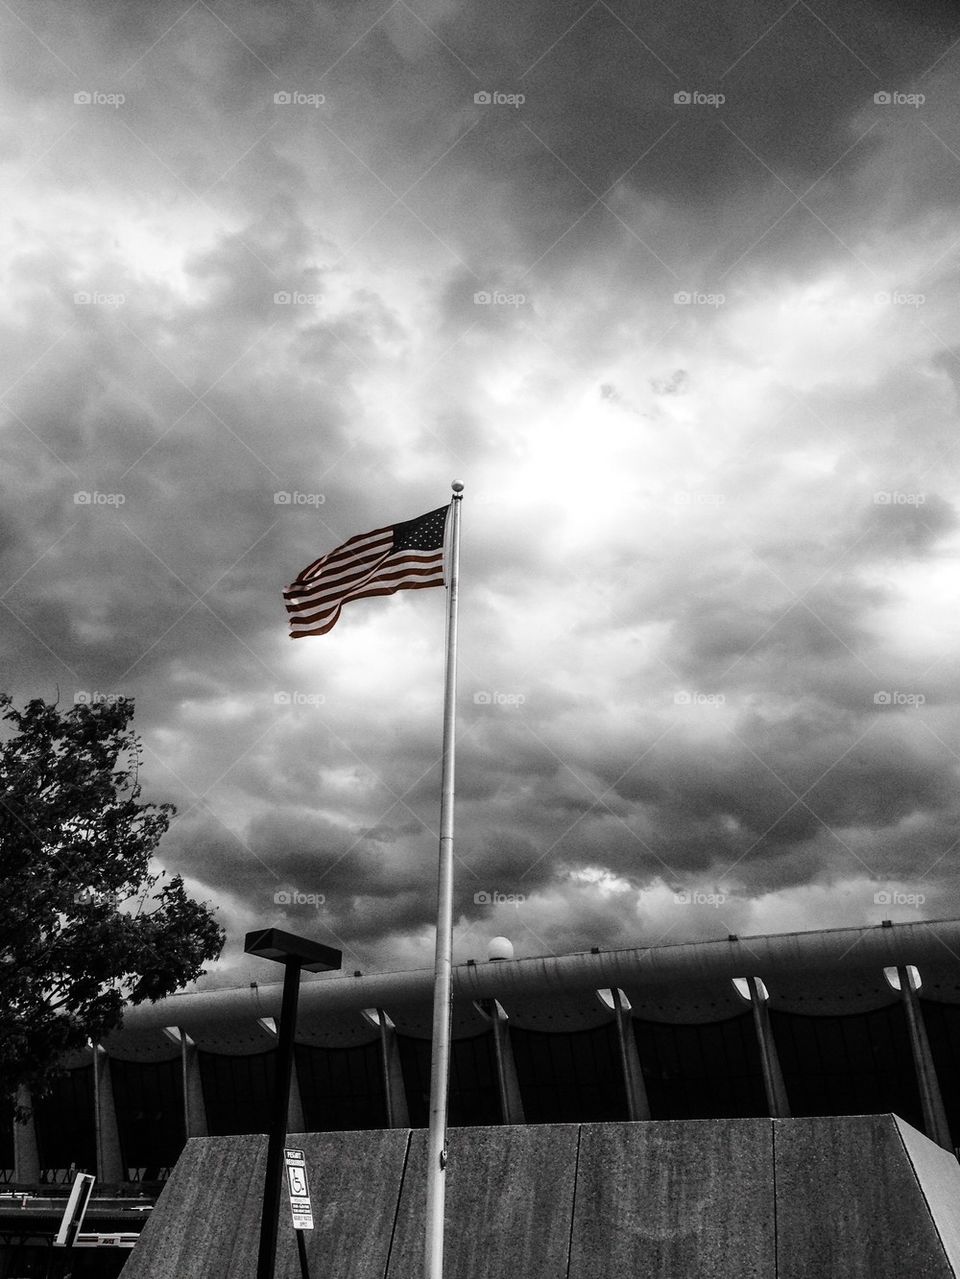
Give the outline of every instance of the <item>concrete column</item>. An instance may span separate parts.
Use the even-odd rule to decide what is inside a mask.
[[[767,1005],[757,977],[746,977],[749,992],[755,1032],[761,1059],[761,1063],[768,1113],[772,1118],[791,1118],[791,1110],[770,1021]]]
[[[491,1016],[501,1109],[502,1120],[504,1124],[525,1124],[525,1118],[509,1030],[509,1018],[502,1006],[495,1000],[491,1000]]]
[[[40,1179],[40,1158],[34,1117],[32,1113],[32,1099],[28,1089],[21,1085],[18,1089],[16,1099],[17,1105],[31,1111],[30,1117],[25,1124],[14,1123],[14,1179],[16,1183],[36,1184]]]
[[[380,1037],[380,1058],[388,1127],[393,1128],[410,1128],[408,1107],[398,1050],[396,1030],[392,1022],[383,1009],[377,1009]]]
[[[93,1070],[96,1147],[96,1177],[102,1183],[118,1183],[126,1180],[126,1171],[123,1165],[108,1056],[102,1045],[94,1044],[93,1049]]]
[[[904,966],[897,966],[901,995],[906,1015],[917,1082],[920,1095],[925,1133],[929,1139],[952,1153],[954,1149],[943,1103],[941,1091],[929,1044],[922,1013],[908,968]]]
[[[511,1125],[526,1123],[509,1032],[509,1018],[502,1006],[493,998],[477,1001],[476,1006],[490,1021],[493,1040],[502,1123]]]
[[[184,1115],[184,1129],[186,1138],[208,1136],[208,1128],[197,1046],[186,1032],[181,1027],[178,1032],[180,1040]]]
[[[630,1013],[630,1005],[623,991],[613,987],[611,991],[612,1004],[615,1020],[622,1076],[626,1095],[628,1117],[630,1121],[649,1120],[651,1113]]]

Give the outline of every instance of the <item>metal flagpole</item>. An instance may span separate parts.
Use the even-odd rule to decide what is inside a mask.
[[[426,1228],[424,1262],[424,1279],[443,1279],[443,1265],[447,1102],[450,1053],[452,989],[453,855],[455,714],[460,507],[463,485],[454,481],[450,513],[448,602],[442,744],[442,787],[439,848],[438,905],[436,936],[426,1203]]]

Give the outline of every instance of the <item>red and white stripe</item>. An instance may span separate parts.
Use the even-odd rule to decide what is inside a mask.
[[[428,550],[407,549],[393,553],[394,527],[390,526],[356,536],[308,566],[283,593],[289,617],[291,638],[325,634],[336,624],[344,604],[360,598],[389,595],[401,589],[417,589],[444,585],[444,549]]]

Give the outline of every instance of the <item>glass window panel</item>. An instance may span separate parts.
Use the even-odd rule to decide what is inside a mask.
[[[209,1133],[213,1136],[268,1132],[275,1079],[275,1065],[276,1049],[244,1057],[198,1051],[198,1057]]]
[[[771,1022],[791,1107],[794,1116],[894,1112],[922,1130],[922,1118],[904,1011],[900,1003],[861,1014],[838,1016],[815,1016],[771,1010]]]
[[[377,1040],[369,1044],[348,1048],[329,1049],[299,1044],[295,1046],[296,1065],[305,1122],[308,1131],[345,1131],[385,1127],[387,1122],[380,1062],[380,1046]]]
[[[587,1031],[554,1033],[509,1028],[526,1121],[533,1123],[564,1122],[596,1122],[627,1119],[626,1100],[615,1024],[611,1023]]]
[[[35,1116],[42,1180],[63,1180],[65,1172],[72,1167],[79,1171],[96,1172],[96,1142],[94,1113],[93,1064],[68,1071],[55,1081],[50,1092],[35,1101]]]
[[[501,1122],[492,1033],[485,1032],[480,1035],[467,1039],[454,1040],[452,1044],[448,1121],[450,1126],[495,1125]],[[431,1042],[399,1035],[397,1039],[411,1125],[415,1127],[426,1127],[429,1119],[429,1098]]]
[[[176,1162],[185,1141],[182,1092],[182,1068],[180,1058],[164,1062],[142,1063],[110,1059],[110,1069],[123,1163],[126,1169],[145,1169],[143,1180],[156,1180],[160,1169],[171,1167]]]
[[[653,1119],[763,1116],[768,1113],[752,1013],[748,1012],[721,1022],[689,1025],[661,1023],[634,1019],[634,1031]]]

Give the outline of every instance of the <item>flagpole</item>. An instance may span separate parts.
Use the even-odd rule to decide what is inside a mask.
[[[442,768],[438,887],[438,905],[435,954],[433,1021],[427,1167],[424,1279],[443,1279],[447,1101],[450,1057],[452,984],[454,777],[455,717],[460,525],[460,507],[463,485],[454,481],[450,515],[448,599],[442,742]]]

